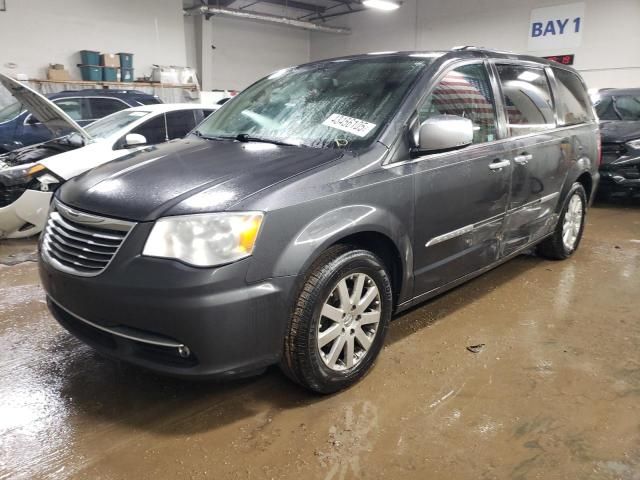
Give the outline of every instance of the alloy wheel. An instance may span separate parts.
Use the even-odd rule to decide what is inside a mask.
[[[581,230],[583,219],[583,211],[584,209],[582,200],[578,194],[574,194],[570,200],[565,214],[562,232],[563,244],[568,251],[573,251],[574,249]]]
[[[339,280],[322,307],[318,324],[317,345],[321,358],[326,366],[335,371],[343,371],[353,368],[365,358],[376,336],[381,316],[381,303],[379,290],[372,278],[363,273],[354,273],[346,276]]]

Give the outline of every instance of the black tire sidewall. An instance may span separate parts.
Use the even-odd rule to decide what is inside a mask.
[[[331,272],[322,278],[316,287],[319,291],[309,318],[305,319],[308,325],[306,353],[312,372],[324,392],[336,391],[354,383],[368,372],[383,346],[392,311],[392,295],[391,284],[382,262],[370,252],[363,250],[356,250],[345,253],[331,262]],[[332,370],[324,364],[317,346],[318,324],[320,320],[320,313],[327,299],[337,284],[343,278],[354,273],[363,273],[369,276],[375,283],[379,291],[381,304],[381,315],[377,333],[366,357],[351,369],[343,372]]]

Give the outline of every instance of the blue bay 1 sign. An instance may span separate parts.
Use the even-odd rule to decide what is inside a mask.
[[[584,26],[585,2],[541,8],[532,10],[528,36],[528,50],[533,51],[552,50],[579,47],[581,43]]]

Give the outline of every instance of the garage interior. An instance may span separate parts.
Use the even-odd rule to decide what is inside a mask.
[[[393,317],[379,360],[369,374],[353,387],[329,396],[314,395],[291,382],[275,366],[256,376],[225,381],[188,381],[158,374],[104,357],[68,333],[50,315],[38,274],[38,238],[0,239],[0,479],[127,479],[142,478],[243,479],[582,479],[640,480],[640,196],[628,191],[597,198],[588,211],[581,248],[564,262],[546,260],[530,251],[454,289]],[[6,45],[0,57],[0,71],[43,94],[90,88],[132,88],[130,84],[82,79],[80,50],[133,53],[137,89],[169,102],[213,104],[244,90],[257,80],[285,68],[317,60],[370,52],[447,50],[467,45],[569,61],[584,79],[591,94],[607,89],[640,88],[640,3],[636,0],[521,0],[403,0],[387,11],[357,0],[151,0],[99,2],[95,0],[0,0],[0,37]],[[580,38],[567,43],[556,30],[539,43],[530,29],[537,10],[570,7],[581,13]],[[67,77],[51,81],[51,65],[61,65]],[[12,101],[7,91],[0,93],[0,109]]]

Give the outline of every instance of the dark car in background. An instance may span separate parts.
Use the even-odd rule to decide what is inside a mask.
[[[595,108],[600,121],[602,140],[602,163],[600,167],[601,179],[600,192],[605,196],[618,192],[625,192],[631,194],[640,193],[640,88],[635,89],[608,89],[600,91],[594,99]]]
[[[194,379],[245,374],[278,363],[289,377],[315,392],[330,393],[347,387],[367,373],[382,348],[392,314],[410,308],[484,272],[537,245],[540,255],[558,260],[570,257],[580,245],[586,211],[598,180],[598,125],[584,83],[574,69],[536,58],[468,48],[451,51],[370,54],[323,61],[281,70],[254,84],[198,126],[191,135],[108,163],[68,181],[57,191],[40,244],[40,275],[53,316],[69,331],[104,354],[168,374]]]
[[[89,89],[85,90],[64,91],[46,96],[80,126],[85,126],[98,119],[127,108],[138,106],[162,103],[157,97],[137,90],[128,90]],[[15,102],[0,109],[0,154],[15,150],[27,146],[43,142],[71,132],[63,129],[59,132],[53,133],[46,127],[19,102]]]

